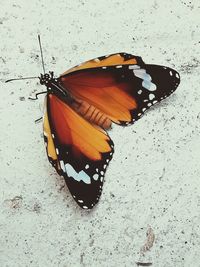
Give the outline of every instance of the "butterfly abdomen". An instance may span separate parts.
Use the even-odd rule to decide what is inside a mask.
[[[111,127],[112,121],[107,116],[107,115],[102,112],[97,108],[83,100],[78,99],[74,99],[76,100],[72,103],[72,108],[79,114],[88,121],[105,129],[109,129]]]

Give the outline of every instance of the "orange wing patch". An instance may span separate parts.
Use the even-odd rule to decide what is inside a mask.
[[[91,125],[91,124],[81,117],[67,105],[57,97],[54,95],[50,94],[49,97],[50,112],[51,122],[59,143],[63,145],[71,145],[73,153],[76,157],[80,159],[83,154],[86,157],[91,160],[97,161],[102,159],[102,153],[106,153],[111,151],[111,148],[108,142],[109,138],[106,133],[99,130]]]
[[[48,157],[51,163],[55,163],[56,161],[56,169],[60,170],[60,166],[56,152],[55,146],[54,143],[50,126],[48,116],[46,108],[45,110],[43,120],[43,127],[44,137],[46,144],[46,149]],[[46,106],[46,103],[45,104]]]
[[[129,93],[129,91],[133,90],[133,85],[125,81],[116,81],[112,74],[104,72],[100,72],[90,69],[85,71],[75,72],[68,76],[61,77],[61,80],[65,88],[69,91],[76,97],[84,100],[97,108],[104,113],[113,121],[117,123],[122,121],[131,122],[131,117],[130,110],[137,109],[137,104],[135,100]]]
[[[75,71],[83,69],[94,68],[106,66],[125,65],[133,64],[133,65],[138,63],[138,57],[136,57],[132,55],[124,53],[119,53],[110,55],[106,56],[103,56],[98,58],[92,59],[74,67],[68,70],[61,75],[62,76]]]

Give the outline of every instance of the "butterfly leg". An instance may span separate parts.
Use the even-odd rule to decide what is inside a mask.
[[[38,95],[43,94],[48,92],[46,91],[42,92],[36,93],[35,98],[30,97],[27,99],[33,100],[37,100],[38,99]]]
[[[43,118],[44,117],[41,117],[36,120],[35,121],[36,124],[41,122]]]

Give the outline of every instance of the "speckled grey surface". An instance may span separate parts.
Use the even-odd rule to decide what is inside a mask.
[[[1,1],[0,20],[1,43],[0,66],[1,91],[0,98],[0,160],[1,164],[0,173],[1,184],[0,191],[0,267],[31,266],[37,267],[50,266],[71,267],[78,266],[136,266],[136,261],[152,262],[154,267],[200,267],[200,181],[200,138],[199,134],[200,110],[200,90],[199,85],[200,65],[200,33],[199,29],[200,19],[200,1],[147,1],[143,0],[107,1],[70,1],[59,0],[48,1],[40,0],[31,1],[19,0],[17,1]],[[54,70],[58,75],[70,67],[91,58],[115,52],[126,51],[143,57],[144,62],[169,66],[178,70],[181,76],[181,83],[175,94],[153,108],[140,120],[131,127],[124,128],[114,127],[110,133],[116,148],[115,154],[107,172],[103,193],[99,205],[90,213],[80,210],[72,199],[63,181],[54,171],[47,160],[42,137],[42,124],[35,125],[34,120],[41,116],[43,97],[37,102],[29,102],[27,98],[44,89],[35,80],[4,84],[6,79],[25,75],[37,75],[42,71],[37,39],[38,32],[42,37],[47,70]],[[140,255],[140,249],[145,242],[148,225],[152,226],[155,236],[155,244],[144,256]]]

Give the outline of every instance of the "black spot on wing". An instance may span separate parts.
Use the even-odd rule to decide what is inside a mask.
[[[112,74],[115,78],[117,85],[124,82],[128,84],[132,89],[129,88],[128,94],[131,95],[137,104],[137,108],[130,111],[132,119],[131,122],[121,121],[120,124],[124,126],[129,125],[133,123],[141,117],[144,113],[148,109],[155,104],[161,101],[170,95],[175,91],[178,86],[180,82],[180,77],[178,73],[174,70],[170,68],[162,66],[156,65],[147,65],[143,63],[140,66],[139,63],[135,65],[119,65],[103,67],[101,69],[102,72],[108,72]]]
[[[137,63],[137,64],[141,66],[145,64],[142,59],[141,57],[134,55],[126,53],[119,53],[122,58],[123,56],[125,62],[126,61],[132,59],[136,59]]]
[[[98,57],[98,61],[99,60],[101,61],[106,59],[112,56],[116,56],[119,55],[125,60],[123,61],[127,61],[131,59],[136,59],[137,63],[137,64],[142,65],[144,65],[144,63],[141,57],[130,54],[123,52],[119,52],[119,53],[107,55]]]
[[[49,158],[49,160],[54,168],[57,170],[58,174],[64,177],[65,181],[70,192],[72,196],[79,206],[84,209],[92,209],[98,202],[100,198],[102,191],[104,180],[105,173],[109,163],[112,158],[114,151],[114,144],[110,138],[108,142],[111,148],[111,151],[106,153],[102,153],[102,159],[98,161],[94,161],[89,159],[83,155],[78,155],[77,158],[73,152],[73,146],[64,146],[59,143],[55,135],[54,141],[58,154],[57,153],[58,159],[61,169],[56,168],[57,164],[53,160]],[[76,177],[70,176],[69,167],[74,169],[74,171],[80,176],[78,181]],[[85,180],[85,173],[90,179],[91,181]]]
[[[73,177],[68,177],[65,173],[64,176],[65,180],[70,192],[72,195],[74,199],[81,208],[86,209],[92,209],[98,202],[100,198],[102,192],[103,182],[102,182],[99,180],[96,181],[92,179],[90,184],[87,184],[82,181],[77,181],[72,178]]]
[[[155,90],[151,91],[147,90],[147,88],[145,88],[143,84],[142,79],[140,79],[140,84],[138,84],[137,89],[137,94],[135,94],[135,99],[136,97],[138,105],[137,109],[131,111],[131,115],[133,119],[133,122],[141,117],[149,108],[157,103],[158,103],[169,96],[176,90],[180,82],[180,77],[179,73],[174,70],[170,68],[161,66],[153,65],[145,65],[145,67],[146,73],[150,75],[152,84],[155,85]]]
[[[148,64],[149,65],[145,65],[145,68],[152,78],[152,81],[156,84],[157,88],[156,92],[157,98],[162,100],[161,98],[165,97],[165,98],[175,91],[180,83],[180,77],[179,73],[175,70],[171,68],[163,66],[156,65],[152,65]]]
[[[111,139],[108,144],[111,146],[111,151],[107,153],[103,153],[101,161],[93,161],[83,157],[80,162],[80,159],[79,161],[71,155],[69,157],[66,161],[63,157],[63,159],[65,164],[68,163],[73,166],[74,169],[78,172],[84,171],[91,179],[91,183],[86,183],[83,181],[76,181],[73,177],[69,177],[67,173],[65,172],[62,173],[65,179],[67,185],[74,199],[81,208],[86,209],[92,209],[98,202],[100,198],[104,181],[104,177],[109,163],[112,158],[114,151],[114,145]]]

